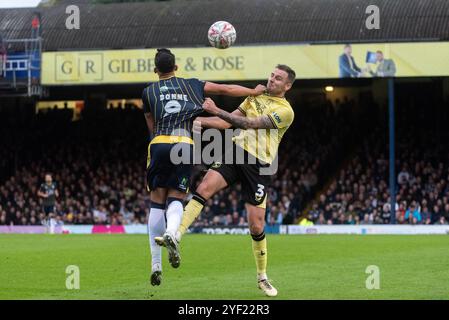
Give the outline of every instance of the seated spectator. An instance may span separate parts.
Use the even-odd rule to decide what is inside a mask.
[[[416,206],[415,202],[413,202],[408,210],[406,211],[404,219],[407,221],[412,222],[414,222],[410,224],[415,224],[420,223],[422,219],[421,214],[418,207]]]

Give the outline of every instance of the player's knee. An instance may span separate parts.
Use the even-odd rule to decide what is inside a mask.
[[[203,180],[200,184],[196,189],[196,193],[206,200],[213,196],[213,187],[208,182]]]
[[[249,224],[250,233],[253,235],[257,235],[261,234],[264,230],[264,223],[262,222],[257,221]]]

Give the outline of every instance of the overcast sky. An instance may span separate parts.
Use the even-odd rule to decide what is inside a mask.
[[[39,4],[40,0],[0,0],[0,8],[10,8],[29,7],[35,7]]]

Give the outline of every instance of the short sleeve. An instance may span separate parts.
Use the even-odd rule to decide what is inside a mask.
[[[143,109],[144,113],[151,113],[150,101],[149,92],[149,87],[148,87],[144,89],[142,95]]]
[[[249,97],[248,97],[239,105],[238,110],[240,111],[245,115],[247,114],[247,110],[249,105],[249,100],[248,102]]]
[[[194,78],[190,79],[189,78],[189,82],[192,86],[192,89],[198,94],[199,94],[202,99],[204,99],[204,88],[206,83],[205,81]]]
[[[294,117],[294,113],[292,109],[286,107],[282,107],[269,113],[268,116],[276,128],[281,129],[279,128],[284,128],[290,126],[293,121]]]

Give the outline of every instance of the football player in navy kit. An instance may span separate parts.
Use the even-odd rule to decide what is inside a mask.
[[[45,183],[42,183],[38,191],[38,196],[42,199],[42,203],[43,211],[47,219],[45,223],[49,229],[50,234],[54,233],[54,228],[56,223],[55,219],[55,207],[56,199],[59,195],[55,182],[54,183],[51,174],[45,174]]]

